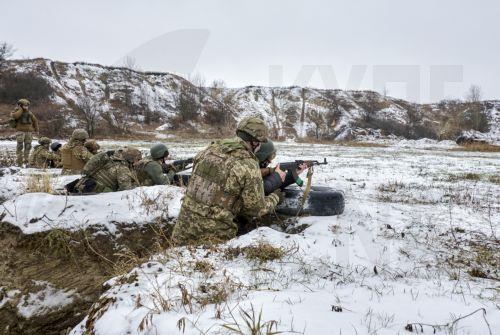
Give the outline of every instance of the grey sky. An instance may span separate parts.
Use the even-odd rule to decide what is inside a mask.
[[[17,50],[15,57],[44,57],[64,61],[85,61],[111,65],[118,62],[133,50],[147,44],[135,52],[138,64],[142,70],[161,70],[175,72],[199,72],[209,81],[220,77],[230,86],[282,84],[286,86],[296,84],[318,87],[373,89],[374,82],[383,82],[387,76],[409,73],[414,73],[410,84],[390,83],[386,85],[390,95],[424,101],[434,100],[440,97],[462,97],[472,83],[482,86],[484,98],[499,98],[500,55],[500,3],[496,1],[421,0],[412,2],[399,0],[355,1],[208,1],[98,1],[0,0],[0,39],[13,44]],[[438,90],[430,93],[431,65],[453,65],[458,67],[445,69],[452,80],[463,79],[458,82],[443,85],[442,94]],[[307,76],[307,65],[321,65],[322,72],[314,71],[312,77]],[[355,70],[349,85],[348,79],[353,66]],[[274,75],[270,76],[270,67],[274,65]],[[438,68],[437,79],[442,73],[443,68]],[[283,81],[277,75],[282,69]],[[379,73],[379,78],[373,78],[373,72]],[[154,57],[143,57],[153,52]],[[147,43],[160,36],[156,42]]]

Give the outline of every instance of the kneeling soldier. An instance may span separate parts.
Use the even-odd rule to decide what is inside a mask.
[[[48,137],[41,137],[39,140],[39,145],[35,146],[30,158],[30,167],[45,169],[46,168],[50,168],[53,162],[58,162],[59,158],[56,154],[50,151],[49,148],[51,141]]]
[[[279,202],[279,196],[275,194],[265,196],[257,158],[254,154],[261,143],[266,142],[268,130],[264,120],[255,117],[251,117],[242,120],[237,127],[236,138],[217,141],[195,156],[192,175],[186,190],[182,203],[178,221],[174,227],[172,237],[176,243],[181,244],[228,240],[236,236],[239,227],[235,221],[236,216],[259,217],[271,212]]]
[[[64,145],[61,149],[62,166],[63,166],[62,174],[80,174],[84,166],[90,159],[94,155],[83,145],[89,136],[87,132],[83,129],[75,129],[73,132],[69,142]]]

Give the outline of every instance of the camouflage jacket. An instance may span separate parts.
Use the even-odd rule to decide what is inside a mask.
[[[79,140],[69,139],[71,140],[60,149],[61,153],[61,162],[63,169],[63,174],[79,174],[87,161],[93,156],[84,145],[84,142]]]
[[[30,157],[30,161],[29,163],[31,167],[40,168],[47,168],[57,166],[59,163],[59,156],[51,151],[45,146],[41,145],[37,145],[34,149]]]
[[[123,159],[119,153],[115,153],[106,165],[96,171],[92,174],[82,178],[82,182],[75,187],[81,191],[81,185],[85,184],[85,179],[91,179],[95,181],[96,185],[92,192],[97,193],[121,191],[131,189],[139,186],[135,173],[129,163]]]
[[[270,212],[277,204],[279,200],[277,195],[264,196],[262,178],[256,157],[247,147],[245,142],[238,138],[217,141],[201,152],[194,159],[193,171],[182,204],[178,220],[173,232],[173,238],[178,243],[187,243],[212,239],[219,240],[227,240],[237,235],[237,225],[233,220],[236,216],[259,217]]]
[[[16,119],[16,125],[15,130],[22,132],[34,132],[32,131],[38,132],[39,130],[38,120],[34,114],[30,111],[24,111],[21,107],[17,107],[11,114],[11,118]]]
[[[137,175],[139,182],[142,186],[163,185],[169,185],[172,181],[175,173],[172,171],[164,175],[162,165],[157,161],[148,156],[144,158],[136,164],[136,169]]]

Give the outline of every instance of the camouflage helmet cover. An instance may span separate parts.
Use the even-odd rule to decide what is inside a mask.
[[[39,137],[38,143],[41,145],[48,145],[52,143],[50,142],[52,142],[50,138],[46,137],[41,137],[40,139]]]
[[[257,117],[249,117],[242,119],[239,123],[237,127],[237,132],[240,131],[245,133],[251,136],[260,142],[266,142],[268,135],[268,129],[265,123],[261,118]]]
[[[130,163],[134,163],[142,159],[142,155],[140,151],[138,149],[131,147],[125,147],[122,151],[121,153],[124,160],[128,161]]]
[[[262,144],[259,149],[255,154],[258,159],[261,163],[265,161],[265,160],[272,161],[276,155],[276,149],[273,142],[270,140],[266,141],[268,142]]]
[[[71,138],[77,140],[85,140],[89,138],[89,136],[86,130],[82,129],[75,129],[72,134]]]
[[[23,99],[19,99],[17,103],[18,105],[23,106],[28,106],[30,105],[30,101],[28,99],[22,98]]]
[[[168,147],[165,145],[161,143],[160,143],[153,145],[150,150],[151,157],[154,159],[160,159],[169,155]]]
[[[86,140],[84,145],[91,153],[95,153],[100,149],[100,145],[94,140]]]

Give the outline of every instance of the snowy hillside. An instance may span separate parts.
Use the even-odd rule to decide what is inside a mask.
[[[272,128],[272,135],[277,138],[311,137],[329,139],[353,139],[359,136],[385,137],[392,134],[407,138],[442,137],[441,129],[447,118],[448,111],[438,104],[428,105],[419,105],[367,91],[349,91],[294,87],[280,88],[250,86],[242,88],[223,88],[198,87],[187,80],[173,74],[140,72],[127,69],[82,63],[68,63],[56,62],[46,59],[8,61],[6,68],[8,72],[24,73],[31,72],[47,80],[55,92],[54,102],[62,112],[67,111],[70,126],[76,126],[83,118],[78,112],[78,105],[82,97],[88,97],[96,103],[100,117],[113,126],[129,125],[128,129],[142,127],[146,123],[165,124],[157,130],[166,130],[172,127],[172,120],[179,112],[182,89],[192,95],[195,106],[192,113],[181,118],[180,127],[192,127],[198,131],[214,125],[207,125],[206,113],[211,110],[229,110],[229,119],[236,121],[247,115],[254,114],[262,115]],[[481,102],[481,112],[487,117],[488,126],[485,136],[490,142],[500,141],[500,101]],[[452,139],[449,134],[444,134],[444,139]],[[467,126],[462,126],[463,130],[468,130]]]

